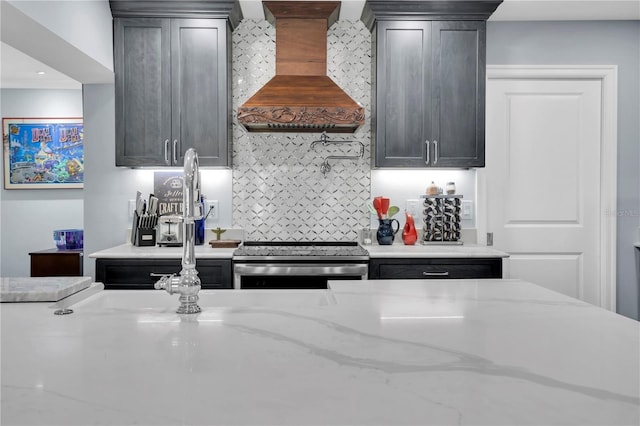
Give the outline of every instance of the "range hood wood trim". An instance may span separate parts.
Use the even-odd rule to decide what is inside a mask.
[[[238,121],[252,131],[279,131],[336,132],[353,133],[360,125],[364,124],[364,109],[354,101],[328,76],[296,76],[276,75],[261,89],[244,104],[238,108]],[[292,99],[290,91],[293,84],[298,86],[296,97]]]

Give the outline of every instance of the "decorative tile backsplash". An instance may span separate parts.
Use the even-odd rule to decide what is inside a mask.
[[[244,19],[233,34],[233,225],[244,229],[246,240],[288,240],[299,241],[322,240],[357,240],[357,228],[368,226],[371,220],[365,203],[370,199],[371,35],[361,21],[337,21],[328,31],[327,73],[340,87],[365,108],[366,121],[355,134],[329,134],[330,140],[361,142],[364,146],[364,157],[357,160],[330,160],[331,169],[325,176],[320,170],[326,156],[350,156],[359,154],[359,144],[331,145],[310,147],[312,142],[319,139],[320,134],[288,133],[249,133],[237,122],[236,109],[275,75],[275,28],[266,21]]]

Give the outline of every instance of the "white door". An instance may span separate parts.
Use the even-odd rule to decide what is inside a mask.
[[[486,168],[478,171],[479,195],[479,231],[493,233],[493,246],[510,254],[507,271],[510,278],[520,278],[593,304],[613,308],[608,300],[603,300],[603,288],[612,284],[604,282],[602,255],[603,216],[606,212],[603,205],[602,153],[603,141],[603,79],[541,78],[488,78],[487,85]]]

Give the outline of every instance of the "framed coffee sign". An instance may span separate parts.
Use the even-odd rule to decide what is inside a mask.
[[[83,122],[82,118],[3,118],[4,185],[6,189],[39,189],[62,188],[83,188],[84,176],[84,151]]]
[[[183,214],[183,180],[184,173],[181,171],[171,171],[169,172],[154,172],[154,195],[159,199],[158,208],[158,215],[179,215]]]

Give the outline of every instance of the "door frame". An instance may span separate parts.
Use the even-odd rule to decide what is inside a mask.
[[[600,207],[600,277],[599,281],[600,307],[616,312],[616,274],[617,210],[617,80],[618,69],[616,65],[540,65],[487,65],[487,83],[491,80],[522,79],[530,79],[600,80],[602,89],[602,101],[601,106],[602,118],[600,154],[601,178]],[[478,243],[486,246],[487,222],[487,184],[484,169],[478,169],[477,178],[477,217]],[[505,277],[509,277],[509,265],[505,269]],[[487,136],[487,143],[491,143]]]

